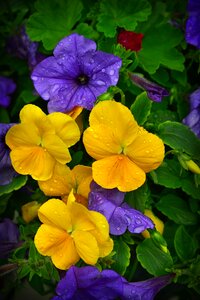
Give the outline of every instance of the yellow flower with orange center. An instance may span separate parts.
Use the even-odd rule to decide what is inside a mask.
[[[157,168],[162,162],[164,158],[164,145],[161,139],[154,134],[150,133],[138,125],[129,109],[124,105],[113,100],[99,102],[93,109],[90,114],[89,121],[90,127],[85,130],[83,134],[83,143],[88,154],[96,160],[92,165],[92,170],[94,181],[101,186],[108,189],[117,188],[121,191],[126,192],[139,188],[146,181],[146,173]]]
[[[63,201],[67,202],[67,198],[71,190],[73,189],[74,194],[76,201],[86,206],[88,201],[88,195],[90,191],[90,184],[92,180],[92,171],[91,167],[80,165],[75,166],[71,171],[67,165],[62,165],[57,163],[55,166],[52,177],[46,181],[39,181],[38,183],[41,190],[43,191],[45,195],[50,196],[61,196]]]
[[[29,104],[24,106],[20,112],[20,117],[21,123],[13,126],[9,129],[6,135],[6,144],[10,147],[11,151],[10,155],[12,164],[17,173],[25,175],[30,174],[34,180],[47,180],[52,176],[54,167],[56,163],[65,164],[71,160],[71,157],[68,148],[76,143],[80,137],[80,132],[77,124],[71,117],[63,113],[56,112],[46,115],[39,107]]]
[[[43,224],[41,225],[36,233],[34,240],[35,245],[39,253],[45,256],[50,256],[54,265],[61,270],[65,270],[78,262],[80,258],[86,263],[91,265],[95,265],[99,257],[105,257],[113,250],[113,242],[109,235],[109,225],[105,217],[101,214],[97,212],[88,210],[86,207],[76,202],[72,192],[71,191],[66,205],[62,200],[55,199],[51,199],[46,202],[39,208],[38,217]]]

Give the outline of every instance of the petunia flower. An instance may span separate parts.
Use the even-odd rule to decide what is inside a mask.
[[[7,218],[4,218],[0,223],[0,258],[8,258],[9,255],[11,251],[18,247],[21,243],[20,241],[19,243],[19,230],[17,226],[11,219]]]
[[[187,125],[196,135],[196,136],[200,138],[200,125],[199,127],[200,121],[200,88],[199,88],[191,94],[189,99],[190,103],[190,113],[182,120],[183,124]]]
[[[137,33],[130,31],[124,30],[120,32],[117,37],[117,43],[122,45],[126,50],[136,51],[137,52],[141,50],[142,48],[142,40],[144,36],[142,33]]]
[[[65,270],[77,263],[81,258],[86,264],[95,265],[99,257],[107,256],[113,250],[113,242],[109,235],[109,226],[107,220],[102,214],[88,210],[85,206],[76,202],[72,192],[70,194],[66,205],[62,200],[54,199],[50,199],[39,208],[38,215],[41,222],[43,223],[38,230],[34,238],[35,245],[40,254],[51,257],[53,263],[58,269]]]
[[[0,123],[0,185],[5,185],[10,183],[17,174],[13,167],[11,163],[10,156],[10,150],[8,146],[6,145],[5,141],[5,137],[8,130],[15,124],[10,123],[8,124]]]
[[[59,111],[62,112],[69,112],[76,106],[80,106],[85,108],[91,110],[98,96],[105,92],[112,85],[116,85],[119,77],[119,69],[122,63],[120,58],[111,54],[96,50],[96,43],[90,39],[86,39],[84,36],[73,33],[60,41],[54,50],[53,55],[47,58],[37,65],[33,71],[31,78],[37,91],[44,100],[49,100],[48,107],[49,112]]]
[[[143,232],[147,228],[153,229],[154,225],[152,221],[138,210],[131,208],[128,204],[124,202],[124,197],[125,193],[121,192],[117,189],[112,189],[108,190],[98,186],[95,182],[91,182],[91,191],[89,195],[88,208],[95,211],[102,213],[106,218],[110,226],[110,233],[114,235],[122,235],[128,229],[132,233],[139,233]]]
[[[65,164],[71,160],[71,157],[68,148],[73,145],[79,140],[80,132],[77,123],[69,116],[59,112],[46,115],[39,107],[29,104],[24,106],[20,112],[20,117],[21,123],[13,126],[9,129],[6,135],[6,143],[11,149],[10,155],[12,164],[15,170],[20,174],[30,174],[34,180],[47,180],[52,176],[54,167],[56,163]]]
[[[200,2],[196,0],[189,0],[187,8],[189,17],[188,18],[186,24],[185,36],[186,42],[192,45],[198,47],[196,48],[200,49],[200,25],[199,27],[200,21]]]
[[[10,105],[11,100],[10,95],[11,94],[15,91],[16,87],[16,85],[12,79],[6,77],[0,76],[0,106],[6,108]]]
[[[131,80],[134,84],[147,92],[147,96],[152,100],[156,102],[161,102],[163,97],[169,96],[169,95],[168,91],[164,88],[160,86],[155,83],[150,81],[143,77],[136,74],[132,73],[129,72],[129,76]]]
[[[107,270],[99,271],[96,267],[88,266],[83,267],[79,268],[75,266],[72,266],[58,284],[56,290],[57,296],[53,297],[52,300],[59,300],[63,299],[68,300],[113,300],[119,299],[124,300],[153,300],[155,296],[160,290],[171,282],[172,276],[171,274],[153,278],[144,281],[138,282],[133,282],[129,283],[128,281],[113,270]]]
[[[96,160],[92,165],[93,180],[99,185],[107,189],[117,188],[123,192],[134,190],[141,186],[146,181],[146,173],[157,168],[163,160],[164,156],[164,145],[161,139],[154,134],[147,132],[144,128],[139,126],[135,120],[130,110],[125,106],[113,100],[99,102],[90,113],[89,119],[90,127],[85,130],[83,134],[83,143],[88,154]]]
[[[67,165],[56,164],[52,176],[49,180],[45,181],[39,181],[38,183],[40,188],[44,193],[45,195],[50,196],[61,196],[64,201],[67,201],[67,198],[71,190],[73,189],[74,194],[76,201],[87,206],[88,199],[88,195],[90,190],[90,184],[92,180],[92,171],[91,167],[81,165],[77,165],[71,170]]]

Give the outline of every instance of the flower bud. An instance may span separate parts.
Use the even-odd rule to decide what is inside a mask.
[[[40,204],[36,201],[31,201],[33,202],[30,202],[26,204],[21,207],[22,211],[22,216],[23,220],[27,223],[31,222],[35,217],[37,217],[39,207],[42,205]]]

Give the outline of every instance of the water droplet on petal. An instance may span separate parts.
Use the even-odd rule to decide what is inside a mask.
[[[105,82],[101,80],[97,80],[96,83],[101,86],[105,85]]]
[[[118,232],[120,229],[120,227],[117,227]]]
[[[112,76],[113,74],[114,76],[115,71],[114,70],[110,70],[109,74]]]
[[[32,76],[32,80],[37,81],[38,79],[38,77],[36,76]]]
[[[103,67],[102,72],[105,72],[105,69]]]

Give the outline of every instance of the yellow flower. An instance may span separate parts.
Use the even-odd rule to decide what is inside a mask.
[[[162,235],[164,230],[164,223],[156,216],[154,214],[151,210],[147,209],[145,209],[144,214],[145,215],[151,219],[155,225],[155,229]],[[146,238],[150,238],[150,234],[149,234],[148,230],[146,230],[142,232],[143,237]]]
[[[113,242],[109,235],[109,225],[105,217],[101,214],[97,212],[91,211],[82,205],[76,202],[72,192],[71,191],[66,205],[62,200],[54,199],[50,199],[41,206],[38,212],[39,218],[43,224],[39,228],[34,239],[35,245],[40,254],[51,257],[53,263],[58,269],[65,270],[78,262],[80,258],[86,263],[91,265],[95,265],[99,257],[107,256],[113,250]]]
[[[23,107],[20,113],[20,117],[21,123],[11,127],[7,133],[6,138],[6,144],[10,147],[11,151],[10,155],[12,164],[15,170],[20,174],[26,175],[29,174],[36,180],[47,180],[52,176],[54,167],[57,161],[58,163],[65,164],[71,160],[71,157],[68,148],[76,143],[80,137],[80,133],[77,123],[69,116],[59,112],[55,112],[47,115],[38,107],[29,103]]]
[[[39,181],[38,183],[40,188],[44,193],[45,195],[50,196],[61,196],[63,201],[67,202],[67,198],[71,190],[73,189],[74,194],[76,201],[86,206],[87,206],[88,196],[90,189],[90,184],[92,180],[92,171],[91,167],[80,165],[75,166],[71,171],[67,165],[56,164],[54,170],[52,177],[46,181]]]
[[[87,152],[91,156],[96,160],[92,165],[93,179],[101,186],[105,188],[110,189],[117,187],[119,190],[124,192],[134,190],[141,186],[146,181],[146,173],[157,168],[163,160],[164,156],[164,145],[161,139],[154,134],[147,132],[144,128],[139,126],[135,120],[130,110],[126,106],[112,100],[99,102],[92,110],[89,119],[90,127],[85,130],[83,136],[83,142]]]
[[[40,204],[36,201],[32,201],[23,205],[22,206],[21,208],[22,212],[22,216],[23,220],[27,223],[31,222],[34,218],[36,218],[38,214],[38,210],[41,205],[42,204]]]

